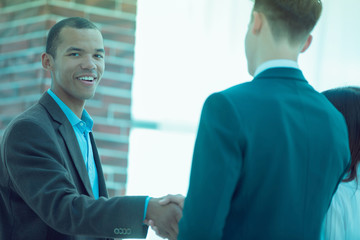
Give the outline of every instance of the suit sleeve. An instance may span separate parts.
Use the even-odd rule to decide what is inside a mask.
[[[240,118],[232,103],[221,93],[217,93],[212,95],[205,101],[201,115],[198,132],[195,144],[188,193],[184,204],[183,217],[179,224],[179,240],[204,239],[221,239],[222,233],[229,210],[233,194],[235,190],[242,168],[242,145],[244,145],[244,135],[240,127]]]
[[[122,238],[146,238],[147,228],[143,223],[144,206],[146,197],[116,197],[108,199],[102,198],[96,200],[88,196],[79,194],[73,182],[72,177],[65,165],[63,153],[59,150],[57,137],[46,131],[44,126],[28,120],[23,120],[15,123],[6,135],[7,139],[3,143],[3,159],[10,181],[10,188],[19,195],[19,201],[24,201],[33,213],[26,212],[30,215],[35,214],[48,225],[60,233],[71,235],[83,235],[97,237]],[[22,216],[25,218],[34,219],[29,216]]]

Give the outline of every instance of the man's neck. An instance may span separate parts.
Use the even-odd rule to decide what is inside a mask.
[[[78,100],[76,101],[65,101],[63,100],[64,103],[75,113],[77,117],[79,117],[80,120],[84,109],[85,103],[84,99],[83,101]]]
[[[67,97],[66,97],[61,94],[58,93],[52,89],[51,89],[56,96],[75,114],[80,120],[84,109],[85,104],[85,100],[82,100],[74,98],[70,98],[70,97],[68,94]]]
[[[257,67],[259,66],[265,62],[272,60],[283,59],[291,60],[296,62],[298,61],[299,51],[297,46],[291,46],[288,41],[285,40],[281,41],[276,41],[275,39],[271,39],[270,42],[267,38],[267,41],[262,45],[264,46],[259,52],[259,54],[257,60]]]
[[[77,118],[78,116],[80,120],[81,119],[84,108],[85,103],[81,106],[76,106],[78,105],[70,106],[68,105],[71,110],[77,115]]]

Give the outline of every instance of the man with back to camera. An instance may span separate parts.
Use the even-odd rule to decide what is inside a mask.
[[[42,66],[51,73],[52,80],[50,89],[44,93],[39,102],[11,122],[6,130],[1,144],[0,159],[0,239],[25,240],[89,240],[115,238],[145,238],[148,229],[144,222],[151,220],[156,224],[164,237],[175,239],[178,232],[177,223],[181,216],[181,209],[175,204],[160,205],[159,199],[142,196],[108,197],[100,161],[92,132],[93,121],[84,108],[86,100],[94,96],[96,88],[100,81],[105,67],[104,61],[105,53],[102,36],[98,28],[87,19],[74,17],[62,20],[52,27],[48,36],[46,50],[42,55]]]
[[[314,240],[320,238],[321,225],[334,193],[348,166],[350,157],[346,124],[340,113],[319,93],[312,88],[305,79],[297,63],[299,54],[308,48],[313,38],[310,34],[321,14],[322,4],[317,0],[255,0],[245,41],[245,46],[249,73],[255,78],[250,82],[244,83],[211,95],[204,103],[195,145],[188,193],[184,203],[183,216],[179,223],[179,240],[215,239],[288,240]]]

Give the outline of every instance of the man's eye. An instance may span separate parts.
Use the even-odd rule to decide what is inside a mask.
[[[69,56],[79,56],[79,53],[70,53]]]
[[[95,57],[98,58],[103,58],[103,55],[99,54],[95,54]]]

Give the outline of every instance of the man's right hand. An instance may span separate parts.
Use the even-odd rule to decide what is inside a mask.
[[[147,210],[145,223],[151,226],[156,226],[156,234],[163,238],[167,238],[171,240],[176,240],[178,233],[178,223],[182,216],[182,209],[178,205],[174,203],[169,203],[163,206],[160,202],[161,198],[151,198],[149,202]]]

